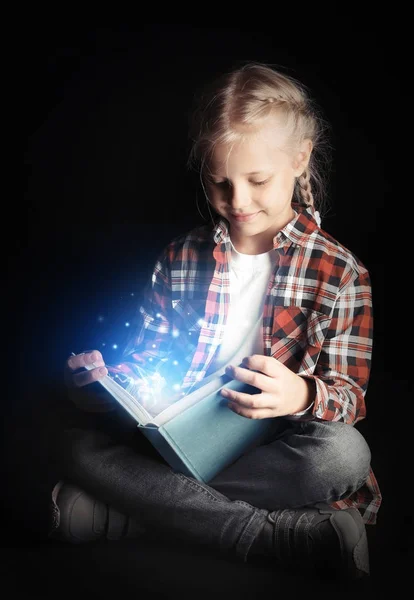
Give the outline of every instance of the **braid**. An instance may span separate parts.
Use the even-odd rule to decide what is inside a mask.
[[[298,180],[300,193],[305,205],[310,206],[314,206],[314,200],[313,195],[311,190],[310,177],[310,172],[308,168],[306,168],[303,174],[299,178]]]

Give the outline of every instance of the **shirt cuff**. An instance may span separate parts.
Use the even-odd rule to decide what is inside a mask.
[[[286,418],[293,420],[299,419],[303,419],[303,417],[308,417],[308,419],[313,419],[313,409],[315,402],[313,401],[305,410],[295,413],[288,415]]]

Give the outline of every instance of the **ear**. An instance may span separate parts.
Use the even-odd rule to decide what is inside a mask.
[[[293,162],[293,166],[295,177],[300,177],[303,173],[308,165],[313,147],[312,141],[306,138],[301,144],[298,152],[294,157]]]

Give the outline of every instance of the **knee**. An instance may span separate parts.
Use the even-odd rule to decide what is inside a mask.
[[[364,482],[369,473],[371,462],[371,452],[367,442],[361,433],[353,426],[341,423],[330,423],[329,426],[333,434],[329,437],[330,451],[334,455],[335,470],[342,479],[348,481],[351,488],[356,489]]]
[[[363,435],[353,426],[338,422],[309,422],[305,429],[318,440],[317,451],[313,454],[313,458],[320,466],[321,460],[333,476],[354,489],[363,484],[369,473],[371,461],[371,451]]]

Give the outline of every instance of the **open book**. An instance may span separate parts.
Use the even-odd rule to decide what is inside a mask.
[[[145,407],[145,402],[141,401],[138,395],[133,395],[112,377],[108,375],[98,381],[124,408],[136,420],[137,425],[163,458],[173,469],[204,482],[210,481],[215,475],[265,438],[275,429],[277,419],[250,419],[235,413],[227,406],[227,399],[221,396],[220,391],[223,387],[248,393],[259,393],[258,389],[234,379],[225,374],[221,375],[213,374],[203,380],[198,388],[173,402],[155,415]],[[96,367],[92,363],[87,369]]]

